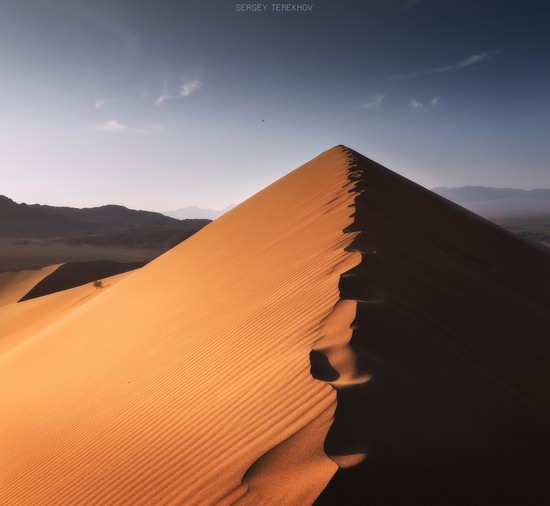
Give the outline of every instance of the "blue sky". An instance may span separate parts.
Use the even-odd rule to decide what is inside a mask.
[[[218,209],[240,201],[325,149],[344,143],[427,187],[471,185],[508,186],[521,188],[550,187],[550,102],[547,95],[550,88],[550,3],[532,0],[311,0],[313,8],[310,13],[237,13],[236,4],[252,3],[226,0],[3,0],[0,6],[0,161],[1,193],[22,202],[80,206],[116,203],[143,209],[164,210],[193,205]]]

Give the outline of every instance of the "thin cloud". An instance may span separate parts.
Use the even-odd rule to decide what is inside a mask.
[[[420,102],[415,99],[411,99],[409,102],[409,104],[412,110],[424,109],[424,104]]]
[[[180,97],[189,97],[201,89],[203,85],[202,81],[198,79],[193,79],[193,80],[185,82],[181,85],[180,90]]]
[[[154,102],[156,106],[160,106],[165,102],[169,100],[177,100],[190,97],[200,90],[203,86],[202,80],[197,78],[187,81],[183,81],[180,85],[178,90],[176,94],[170,92],[167,80],[164,81],[163,85],[163,89]]]
[[[96,126],[95,129],[111,133],[121,133],[125,132],[140,133],[146,133],[143,129],[131,127],[120,122],[117,120],[113,119]]]
[[[116,120],[109,120],[97,126],[97,129],[109,132],[121,132],[128,131],[131,129],[118,121]]]
[[[409,100],[409,105],[411,110],[415,111],[422,110],[428,110],[432,108],[436,107],[439,102],[439,97],[435,97],[430,100],[428,105],[418,100],[413,98],[414,99]]]
[[[99,110],[110,101],[110,99],[104,98],[97,98],[94,103],[94,105],[95,109]]]
[[[166,126],[160,123],[152,124],[141,127],[137,127],[126,125],[115,119],[112,119],[101,124],[93,126],[93,129],[114,134],[127,133],[148,134],[159,133],[165,130]]]
[[[381,94],[376,94],[371,96],[368,100],[360,104],[360,108],[367,110],[379,110],[385,97],[385,95]]]
[[[159,94],[154,102],[156,106],[160,106],[161,105],[166,101],[175,98],[169,93],[168,86],[168,78],[164,77],[166,78],[163,79],[162,90]]]
[[[161,93],[157,98],[155,101],[155,105],[158,106],[162,105],[165,101],[176,98],[172,96],[164,93]]]
[[[456,63],[424,70],[415,71],[405,74],[397,75],[390,78],[390,80],[403,80],[434,74],[457,71],[459,70],[478,65],[491,62],[501,51],[487,51],[472,55]]]

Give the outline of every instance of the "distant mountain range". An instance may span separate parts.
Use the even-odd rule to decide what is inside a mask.
[[[89,208],[54,207],[46,205],[18,203],[5,196],[0,196],[0,270],[16,270],[66,262],[108,260],[123,262],[147,262],[192,235],[211,221],[207,219],[194,219],[180,220],[154,212],[133,210],[122,206],[111,205]]]
[[[116,244],[137,247],[159,247],[167,243],[176,243],[192,234],[207,224],[210,220],[180,220],[153,212],[129,209],[123,206],[111,205],[89,208],[54,207],[46,205],[17,203],[5,196],[0,196],[0,239],[11,238],[61,238],[72,244]]]
[[[507,188],[495,188],[479,186],[465,186],[456,188],[440,187],[433,188],[432,191],[486,218],[501,224],[513,224],[550,222],[550,189],[523,190]]]
[[[213,220],[217,218],[221,215],[229,210],[235,206],[232,205],[227,207],[222,210],[218,210],[201,208],[196,206],[191,206],[171,211],[162,212],[165,215],[173,218],[180,219],[206,219]]]

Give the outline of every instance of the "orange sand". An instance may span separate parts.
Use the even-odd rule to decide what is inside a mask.
[[[0,306],[0,357],[18,345],[47,327],[57,320],[65,316],[85,302],[99,295],[121,280],[134,272],[125,273],[105,278],[101,289],[94,287],[92,283],[29,300]]]
[[[0,356],[0,496],[3,504],[278,504],[311,504],[338,469],[322,448],[335,409],[336,395],[331,385],[311,377],[309,353],[318,340],[321,348],[350,340],[349,332],[320,341],[326,322],[347,329],[354,315],[349,310],[331,314],[339,298],[338,284],[341,273],[360,263],[361,255],[343,250],[355,236],[341,232],[352,222],[353,195],[349,190],[347,158],[342,150],[336,147],[293,172],[223,216],[180,245],[112,287],[71,307],[62,293],[23,303],[51,315],[25,343]],[[352,366],[346,366],[345,351],[338,351],[334,358],[349,383],[357,380]],[[0,324],[10,317],[1,315]]]

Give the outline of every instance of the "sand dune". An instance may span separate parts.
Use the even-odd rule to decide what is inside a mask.
[[[47,277],[60,267],[61,263],[33,270],[10,272],[0,272],[0,306],[17,302],[36,286],[42,280]]]
[[[87,284],[93,281],[100,281],[106,278],[113,280],[116,275],[136,269],[143,266],[143,262],[124,263],[111,261],[86,261],[52,265],[34,270],[10,272],[0,272],[0,307],[4,305],[24,301]]]
[[[0,418],[5,421],[0,456],[1,495],[7,504],[127,503],[228,504],[239,500],[245,504],[272,503],[312,503],[338,467],[322,450],[336,402],[335,390],[328,383],[317,381],[310,374],[309,350],[321,336],[321,322],[330,315],[339,298],[338,283],[341,272],[360,260],[360,255],[344,251],[355,235],[341,232],[349,225],[353,195],[349,190],[347,157],[341,149],[334,149],[278,181],[150,264],[35,334],[30,341],[0,358]],[[285,477],[285,487],[276,476]]]
[[[25,338],[0,356],[0,418],[3,422],[0,452],[0,495],[4,504],[310,504],[317,500],[319,504],[545,504],[550,444],[550,353],[548,316],[550,260],[547,254],[341,146],[333,148],[252,197],[161,257],[68,310],[63,297],[83,287],[5,307],[0,324],[12,317],[14,331],[35,317],[7,316],[12,308],[26,307],[54,317],[29,330]]]
[[[72,288],[95,281],[100,281],[106,278],[110,278],[119,274],[133,270],[143,266],[144,262],[138,262],[126,263],[110,261],[90,261],[88,262],[79,262],[67,263],[60,266],[33,286],[20,300],[24,301]]]

